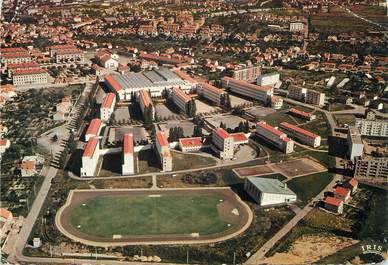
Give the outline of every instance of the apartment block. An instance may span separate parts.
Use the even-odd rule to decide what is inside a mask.
[[[192,98],[188,95],[187,95],[184,91],[179,88],[176,87],[172,89],[172,99],[174,103],[178,106],[181,111],[187,113],[188,102],[189,103],[191,99]]]
[[[269,103],[270,99],[273,94],[273,88],[269,86],[259,86],[243,81],[238,80],[228,77],[224,77],[221,79],[223,88],[227,88],[232,92],[248,97],[258,100],[265,104]]]
[[[248,82],[255,82],[258,76],[260,76],[261,72],[261,67],[256,65],[249,65],[241,64],[243,65],[238,65],[232,73],[232,78],[238,80],[240,80]]]
[[[257,81],[257,85],[262,86],[273,86],[280,81],[280,74],[278,73],[267,73],[269,74],[265,74],[258,76]]]
[[[352,128],[349,128],[347,136],[348,152],[349,159],[352,161],[354,161],[356,157],[359,157],[363,155],[364,149],[364,145],[362,141],[360,133],[358,129],[354,127],[350,127]]]
[[[388,179],[388,157],[375,157],[370,155],[366,155],[362,157],[356,157],[356,159],[354,177],[359,178],[380,178],[385,179],[386,182]]]
[[[58,45],[50,46],[48,49],[51,57],[55,58],[56,63],[69,62],[74,62],[83,63],[84,61],[84,56],[83,52],[79,49],[72,45],[64,44],[66,45]]]
[[[138,99],[141,111],[142,111],[143,117],[145,114],[146,107],[147,108],[151,111],[151,116],[153,121],[155,118],[155,108],[153,104],[150,96],[147,90],[140,90],[138,93]]]
[[[163,172],[164,171],[171,171],[172,169],[172,156],[170,150],[169,144],[166,137],[164,132],[159,131],[157,132],[156,133],[156,140],[155,145],[157,152],[158,157],[160,162],[161,162]]]
[[[133,134],[124,134],[123,139],[123,151],[122,149],[123,155],[122,174],[123,175],[130,175],[134,174],[134,145]]]
[[[324,106],[325,102],[325,94],[320,92],[308,89],[307,89],[306,93],[305,100],[306,103],[320,106]]]
[[[294,150],[294,141],[287,137],[287,134],[267,124],[263,121],[257,123],[256,128],[256,134],[263,139],[287,154],[293,152]]]
[[[321,137],[311,132],[291,124],[286,122],[282,122],[279,127],[290,136],[293,138],[297,139],[299,141],[303,144],[305,144],[315,148],[320,146],[321,142]]]
[[[220,128],[215,128],[217,129],[213,129],[212,138],[212,150],[218,155],[220,159],[232,159],[234,156],[234,138],[227,132],[224,129]]]
[[[114,111],[115,106],[116,102],[116,95],[113,93],[108,93],[105,98],[101,106],[100,111],[100,117],[102,121],[108,121]]]
[[[197,86],[197,94],[217,104],[217,105],[221,105],[221,101],[223,96],[225,95],[225,91],[209,84],[201,82]]]
[[[81,177],[88,176],[94,176],[96,172],[99,156],[99,141],[97,137],[92,137],[94,138],[89,139],[85,147],[82,157]]]
[[[6,48],[2,47],[1,50],[1,54],[0,61],[3,66],[7,67],[8,64],[12,64],[27,63],[32,61],[32,59],[30,53],[24,48],[19,47],[17,48]]]
[[[303,100],[305,98],[306,92],[307,89],[302,87],[292,85],[288,87],[289,94],[288,96],[293,99],[299,100]]]
[[[356,119],[356,121],[355,125],[359,130],[361,135],[364,136],[384,137],[388,137],[388,121],[386,120],[372,120],[360,119]]]

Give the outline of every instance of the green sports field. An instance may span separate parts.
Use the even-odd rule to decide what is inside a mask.
[[[178,196],[174,195],[165,195],[149,196],[145,195],[127,196],[109,196],[95,197],[87,200],[74,207],[69,213],[69,217],[70,225],[76,230],[91,236],[95,236],[105,238],[111,238],[115,235],[128,236],[177,235],[196,233],[200,235],[207,235],[221,232],[233,228],[234,224],[229,224],[223,220],[216,206],[223,202],[222,196],[208,194],[204,195],[183,194]]]

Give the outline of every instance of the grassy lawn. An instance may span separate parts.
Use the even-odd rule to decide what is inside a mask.
[[[301,125],[300,127],[307,130],[312,132],[322,137],[323,138],[327,138],[330,134],[331,132],[329,124],[327,123],[325,119],[318,119],[318,120],[310,122],[304,125]]]
[[[347,110],[354,109],[350,106],[345,104],[339,103],[334,103],[330,105],[330,111],[338,111]]]
[[[341,125],[339,126],[346,124],[350,125],[354,125],[355,123],[356,118],[355,115],[351,114],[342,114],[340,115],[334,115],[334,117],[338,125]]]
[[[301,177],[295,178],[286,183],[289,185],[287,186],[297,194],[298,200],[300,200],[300,206],[304,206],[308,204],[308,202],[320,192],[325,187],[329,184],[333,177],[331,173],[323,172],[324,173],[319,173]]]
[[[287,122],[291,124],[297,124],[293,118],[284,111],[278,111],[278,112],[271,114],[268,115],[264,117],[261,117],[257,120],[262,120],[268,123],[269,125],[274,126],[280,126],[278,125],[282,122]]]
[[[197,168],[199,168],[216,165],[216,161],[212,158],[194,154],[186,154],[172,151],[171,154],[172,154],[173,162],[173,170],[182,170],[190,168],[192,169]]]
[[[136,173],[142,173],[155,172],[160,171],[161,167],[157,157],[153,149],[149,149],[147,150],[142,150],[135,154],[135,166],[137,169]],[[138,163],[138,169],[137,166],[137,161]],[[136,161],[136,157],[137,155],[137,159]]]
[[[222,198],[218,196],[204,195],[199,196],[194,195],[188,196],[163,195],[162,197],[135,196],[127,197],[103,197],[95,198],[85,202],[86,206],[80,205],[73,209],[70,215],[70,222],[73,227],[84,233],[96,236],[110,238],[114,235],[139,235],[184,234],[194,233],[207,234],[211,234],[223,231],[229,229],[228,224],[222,220],[218,213],[217,206]]]

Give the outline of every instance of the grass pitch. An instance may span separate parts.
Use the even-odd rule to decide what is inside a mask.
[[[134,196],[110,197],[109,196],[97,197],[88,200],[72,209],[70,213],[70,224],[77,230],[86,234],[100,237],[111,238],[115,235],[129,236],[146,235],[172,235],[198,233],[201,235],[205,235],[222,232],[234,226],[225,222],[220,216],[217,207],[218,204],[222,203],[222,197],[214,195],[204,195],[198,196],[190,194],[186,196],[165,195],[155,196],[148,196],[144,195]]]

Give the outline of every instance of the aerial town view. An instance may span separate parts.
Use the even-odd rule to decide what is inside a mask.
[[[0,60],[1,78],[0,101],[0,264],[11,265],[77,264],[90,265],[165,265],[354,264],[388,264],[388,0],[14,0],[0,0]]]

